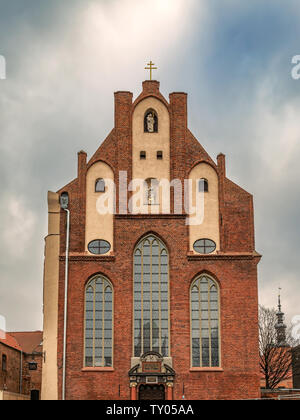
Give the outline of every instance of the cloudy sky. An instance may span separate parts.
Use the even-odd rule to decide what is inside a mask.
[[[259,267],[260,302],[269,307],[276,306],[278,285],[282,287],[283,308],[289,321],[300,312],[300,225],[299,220],[300,188],[300,81],[291,77],[292,57],[300,53],[300,0],[185,0],[0,0],[0,53],[7,61],[7,79],[0,81],[0,171],[1,187],[0,212],[0,314],[6,317],[8,330],[42,329],[42,293],[44,237],[47,231],[47,190],[55,191],[76,177],[77,152],[83,148],[90,157],[113,127],[113,91],[130,89],[136,97],[141,89],[141,82],[149,77],[143,67],[151,59],[160,67],[155,76],[161,83],[161,91],[167,98],[170,91],[186,91],[189,95],[189,128],[213,158],[221,151],[227,155],[227,176],[253,194],[255,199],[256,249],[264,255]]]

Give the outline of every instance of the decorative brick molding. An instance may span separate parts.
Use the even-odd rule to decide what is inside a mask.
[[[80,254],[82,255],[75,255],[69,256],[69,261],[72,262],[92,262],[90,261],[97,262],[114,262],[115,260],[115,256],[100,256],[86,255]],[[59,258],[60,261],[63,262],[65,261],[65,256],[63,255],[62,254]]]

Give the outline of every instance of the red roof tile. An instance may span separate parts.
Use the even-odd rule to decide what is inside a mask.
[[[0,339],[0,343],[2,343],[9,347],[13,348],[19,351],[21,351],[22,350],[19,344],[15,338],[8,333],[2,332],[1,330]]]
[[[31,354],[34,352],[42,352],[42,348],[41,344],[43,339],[43,332],[41,331],[35,331],[31,332],[10,332],[9,334],[15,338],[21,347],[24,353]]]

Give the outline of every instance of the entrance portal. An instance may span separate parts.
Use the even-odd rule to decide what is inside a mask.
[[[139,400],[165,400],[165,386],[163,385],[140,385],[139,390]]]

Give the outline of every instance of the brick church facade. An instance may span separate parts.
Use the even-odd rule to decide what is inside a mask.
[[[159,91],[159,81],[143,81],[143,91],[134,102],[131,92],[115,92],[115,127],[88,162],[86,152],[78,152],[78,177],[56,193],[48,193],[49,229],[45,247],[44,298],[44,345],[45,359],[43,367],[42,399],[61,399],[65,388],[65,399],[101,399],[105,400],[130,399],[229,399],[258,398],[260,394],[258,339],[258,315],[257,266],[261,256],[255,251],[253,205],[253,196],[227,178],[224,155],[220,154],[215,163],[188,129],[187,120],[187,94],[171,93],[168,102]],[[65,368],[64,363],[64,324],[67,212],[60,206],[65,198],[70,216],[68,260],[68,279]],[[105,214],[98,207],[110,201],[114,210]],[[172,183],[168,195],[160,183],[161,179]],[[140,190],[131,180],[142,180]],[[199,207],[203,217],[193,218]],[[186,206],[186,189],[191,192]],[[167,210],[162,206],[163,201],[170,205]],[[116,198],[111,201],[109,192]],[[139,200],[134,197],[140,191]]]

